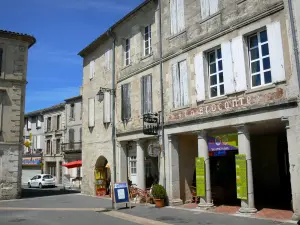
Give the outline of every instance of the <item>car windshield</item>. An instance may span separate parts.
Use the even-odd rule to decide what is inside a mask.
[[[46,179],[51,179],[54,178],[50,175],[44,175],[43,178]]]

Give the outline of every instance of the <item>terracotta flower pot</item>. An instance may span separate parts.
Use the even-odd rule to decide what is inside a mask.
[[[155,206],[158,208],[164,207],[164,199],[155,199]]]

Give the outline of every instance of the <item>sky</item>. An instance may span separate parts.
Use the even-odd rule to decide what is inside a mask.
[[[120,19],[142,2],[144,0],[37,0],[0,0],[0,13],[1,17],[0,22],[0,29],[29,34],[34,36],[37,40],[36,44],[29,49],[27,72],[26,102],[25,113],[40,109],[45,108],[64,101],[64,99],[79,95],[79,90],[82,83],[82,58],[76,54],[94,40]]]

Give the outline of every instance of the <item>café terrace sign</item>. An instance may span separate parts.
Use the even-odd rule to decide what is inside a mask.
[[[205,116],[222,113],[228,112],[240,109],[245,109],[251,106],[265,104],[270,103],[283,98],[284,92],[282,88],[277,88],[275,92],[268,93],[264,94],[260,94],[252,95],[242,96],[235,98],[227,99],[229,100],[218,101],[214,103],[202,105],[196,108],[192,108],[180,111],[174,112],[168,117],[169,121],[172,121],[187,118],[185,117],[201,116]]]

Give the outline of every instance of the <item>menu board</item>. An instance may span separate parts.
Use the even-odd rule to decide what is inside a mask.
[[[197,196],[205,197],[206,195],[206,190],[205,173],[205,165],[204,158],[202,157],[198,157],[195,159],[196,171],[196,192]]]
[[[236,160],[236,177],[237,193],[237,197],[238,199],[247,200],[248,198],[247,178],[247,166],[246,155],[242,154],[240,154],[235,156]]]

